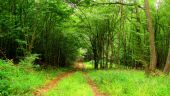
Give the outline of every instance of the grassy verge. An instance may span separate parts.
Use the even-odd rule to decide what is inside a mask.
[[[49,91],[47,91],[49,92],[43,95],[45,96],[93,96],[93,94],[92,90],[89,85],[88,85],[86,80],[82,75],[82,73],[78,72],[74,73],[76,74],[71,75],[71,76],[66,78],[59,82],[57,86],[53,89]]]
[[[61,69],[53,70],[55,69],[49,70],[51,69],[42,70],[40,69],[36,71],[34,68],[29,68],[25,67],[25,69],[22,65],[22,67],[14,65],[13,63],[8,61],[0,60],[0,96],[32,96],[32,92],[37,88],[43,86],[45,82],[48,82],[48,80],[52,79],[62,72],[64,71]]]
[[[88,74],[93,81],[95,82],[102,92],[108,93],[112,96],[169,96],[170,88],[170,76],[149,77],[146,77],[142,71],[130,70],[98,70],[96,71],[89,71]]]

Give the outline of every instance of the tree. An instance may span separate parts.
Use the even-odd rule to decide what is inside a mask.
[[[166,75],[167,74],[170,72],[170,48],[167,56],[167,58],[166,63],[163,71]]]
[[[149,35],[150,50],[150,62],[149,69],[150,71],[154,71],[156,67],[157,61],[156,53],[155,42],[154,35],[155,37],[154,32],[154,30],[152,22],[151,14],[150,10],[149,6],[150,8],[148,0],[144,0],[145,11],[147,22],[148,29]]]

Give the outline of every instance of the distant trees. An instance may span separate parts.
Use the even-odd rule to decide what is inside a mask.
[[[89,4],[90,7],[80,7],[84,10],[82,15],[86,15],[83,20],[90,22],[88,25],[85,21],[83,26],[89,25],[91,26],[86,28],[88,32],[84,32],[89,36],[91,43],[91,49],[93,53],[94,61],[95,68],[111,68],[114,64],[118,64],[128,66],[126,67],[141,68],[146,67],[148,64],[150,71],[154,71],[157,68],[162,69],[164,68],[160,66],[164,66],[166,61],[166,55],[169,44],[169,40],[167,36],[169,36],[169,32],[167,30],[170,28],[166,24],[161,21],[165,19],[161,15],[169,13],[164,13],[163,8],[159,9],[161,7],[167,8],[162,5],[166,2],[160,3],[160,4],[158,9],[156,9],[154,1],[151,1],[144,0],[144,2],[138,1],[129,1],[119,0],[111,2],[97,0]],[[160,47],[164,46],[163,49]],[[160,57],[162,58],[157,58],[157,56]],[[151,4],[149,6],[149,1]],[[144,4],[144,7],[141,5]]]
[[[170,16],[168,3],[170,4],[169,0],[164,0],[164,2],[160,2],[156,8],[155,5],[155,1],[143,0],[144,1],[136,0],[113,0],[109,2],[106,0],[78,0],[67,0],[63,1],[59,0],[14,0],[16,1],[8,0],[1,0],[0,15],[0,57],[13,59],[16,61],[32,53],[40,54],[41,59],[38,63],[44,63],[45,65],[64,66],[68,66],[77,58],[78,50],[81,46],[83,49],[87,49],[87,55],[90,60],[94,61],[94,66],[97,70],[99,68],[103,69],[112,68],[115,64],[117,68],[118,67],[143,68],[149,65],[149,69],[153,71],[157,68],[163,70],[167,70],[168,66],[167,61],[169,60],[167,54],[169,50],[170,41],[169,36],[170,38],[170,25],[170,21],[166,19]]]
[[[64,27],[69,25],[66,23],[71,21],[70,16],[73,12],[72,8],[69,7],[68,4],[62,1],[50,0],[51,1],[45,0],[1,0],[0,3],[2,4],[0,8],[0,13],[1,11],[0,18],[0,51],[1,49],[0,56],[2,58],[4,58],[4,54],[7,58],[12,59],[14,59],[14,61],[17,61],[25,56],[29,54],[34,53],[40,54],[41,59],[40,61],[45,65],[66,66],[73,62],[76,57],[78,47],[78,43],[76,40],[77,36],[75,35],[70,34],[69,27]]]

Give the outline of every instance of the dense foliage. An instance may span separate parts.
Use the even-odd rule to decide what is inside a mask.
[[[40,54],[41,60],[43,63],[58,66],[66,66],[66,64],[70,64],[76,57],[77,51],[76,52],[77,46],[76,35],[72,35],[70,29],[65,27],[67,27],[68,23],[66,22],[71,22],[71,19],[69,17],[73,12],[72,8],[69,7],[65,2],[61,1],[52,0],[48,1],[44,0],[14,0],[16,1],[10,0],[2,0],[0,1],[1,5],[0,12],[1,10],[0,21],[0,54],[1,58],[8,58],[13,59],[16,61],[23,57],[28,55],[31,53],[35,53]]]
[[[79,56],[83,57],[79,49],[86,50],[85,58],[88,60],[94,60],[94,64],[96,69],[101,68],[112,68],[113,64],[128,66],[126,67],[141,68],[147,67],[151,70],[155,70],[157,68],[163,70],[164,68],[165,74],[170,69],[169,64],[168,54],[170,46],[170,31],[170,20],[166,18],[170,16],[169,10],[170,6],[168,5],[170,4],[169,0],[161,0],[153,1],[143,0],[145,1],[137,0],[109,0],[111,1],[103,0],[14,0],[1,0],[0,15],[0,57],[3,59],[14,59],[16,62],[28,55],[32,53],[39,54],[40,59],[37,61],[42,65],[51,65],[60,67],[70,66]],[[165,64],[167,64],[165,69]]]
[[[95,60],[95,62],[96,68],[100,67],[101,68],[105,68],[112,67],[113,64],[122,64],[126,66],[129,66],[137,68],[140,67],[140,68],[148,65],[150,61],[149,57],[153,54],[150,53],[150,33],[147,32],[148,27],[147,26],[147,22],[146,22],[148,18],[145,15],[145,9],[143,6],[143,2],[136,0],[132,1],[130,0],[123,1],[125,0],[120,0],[120,2],[112,2],[106,3],[106,1],[102,1],[98,0],[98,3],[96,0],[96,3],[92,4],[88,8],[80,7],[83,12],[81,13],[78,10],[78,14],[82,14],[83,14],[82,18],[83,18],[84,23],[80,23],[80,25],[84,24],[85,27],[86,25],[86,34],[88,34],[91,44],[91,52],[93,52],[93,60]],[[170,42],[169,22],[170,21],[166,19],[169,15],[169,11],[164,11],[169,9],[169,0],[165,0],[161,2],[150,1],[150,7],[153,24],[155,41],[157,60],[157,68],[162,69],[163,69],[166,63]]]
[[[0,60],[0,96],[31,96],[33,95],[33,91],[37,88],[44,85],[45,82],[47,82],[47,80],[53,79],[56,75],[62,72],[64,70],[54,70],[48,69],[44,70],[41,69],[37,66],[36,68],[35,64],[33,69],[33,64],[30,64],[30,61],[34,59],[29,59],[28,61],[28,58],[35,58],[33,57],[28,57],[19,63],[21,64],[17,66],[12,63],[14,62],[10,61]]]

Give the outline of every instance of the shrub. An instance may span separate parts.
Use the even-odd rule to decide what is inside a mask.
[[[21,59],[19,63],[20,66],[26,68],[24,67],[31,68],[32,68],[35,60],[38,59],[39,59],[39,54],[29,54],[31,55],[27,55],[24,59]],[[35,65],[33,66],[37,66],[39,65]]]
[[[53,70],[42,70],[36,71],[32,68],[35,60],[38,59],[38,55],[37,54],[33,54],[26,57],[22,60],[20,61],[18,65],[14,65],[14,63],[10,60],[1,60],[0,58],[0,96],[29,96],[27,95],[32,94],[32,91],[34,91],[36,87],[43,85],[46,80],[51,78],[57,75],[55,74],[60,72],[56,72]]]

